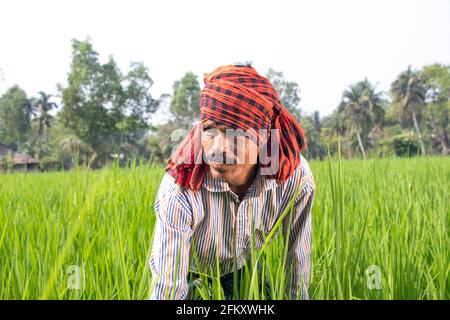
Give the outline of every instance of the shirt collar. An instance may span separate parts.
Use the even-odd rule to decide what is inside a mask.
[[[253,183],[249,188],[249,190],[253,196],[259,195],[261,193],[277,187],[280,184],[274,179],[268,177],[270,176],[265,176],[261,175],[260,167],[258,167],[255,179]],[[210,172],[209,167],[204,178],[202,185],[205,189],[211,192],[222,192],[231,191],[230,187],[226,181],[221,181],[213,178]]]

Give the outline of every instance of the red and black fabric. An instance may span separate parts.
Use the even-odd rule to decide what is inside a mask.
[[[300,163],[300,153],[307,147],[302,126],[298,122],[281,103],[277,92],[268,79],[258,74],[253,67],[245,66],[228,65],[216,68],[213,72],[204,75],[205,86],[201,91],[199,107],[200,107],[201,122],[194,126],[167,161],[166,171],[175,178],[176,184],[197,191],[201,185],[209,166],[204,160],[203,151],[201,144],[202,124],[208,119],[235,129],[252,130],[258,134],[259,129],[267,129],[269,133],[271,129],[278,129],[277,134],[279,153],[278,157],[274,157],[271,161],[279,161],[278,170],[275,174],[267,176],[281,182],[289,178]],[[260,135],[256,134],[255,138],[260,148],[268,148],[266,154],[270,157],[272,153],[270,149],[270,133],[268,136],[269,140],[261,140]],[[257,164],[262,167],[267,167],[273,163],[262,161]]]

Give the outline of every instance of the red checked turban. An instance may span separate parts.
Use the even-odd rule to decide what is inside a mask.
[[[204,75],[205,86],[202,90],[200,98],[200,108],[201,122],[192,128],[187,135],[167,161],[168,166],[164,169],[174,178],[177,184],[194,190],[198,190],[209,167],[203,160],[203,150],[201,145],[202,123],[211,120],[234,129],[239,128],[245,130],[253,129],[257,132],[261,129],[268,129],[270,138],[270,129],[278,129],[277,140],[278,138],[279,153],[278,157],[273,157],[272,161],[279,161],[277,173],[267,177],[273,178],[281,182],[289,178],[300,163],[300,152],[306,148],[306,142],[304,138],[304,131],[302,127],[281,103],[277,92],[267,78],[258,74],[254,68],[247,66],[228,65],[216,68],[213,72]],[[269,140],[265,146],[269,157],[271,153]],[[262,167],[271,165],[258,163]],[[258,134],[257,141],[261,142]]]

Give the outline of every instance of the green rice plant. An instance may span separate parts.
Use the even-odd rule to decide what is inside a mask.
[[[0,175],[0,299],[148,299],[153,284],[148,264],[155,226],[154,203],[160,182],[164,174],[161,167],[142,164],[138,165],[132,162],[129,167],[120,168],[118,164],[95,171],[81,167],[65,172],[12,172]],[[309,295],[311,299],[450,299],[449,206],[450,157],[425,157],[357,160],[343,160],[339,153],[325,161],[309,161],[315,180],[316,187],[312,215],[311,276]],[[286,243],[279,224],[266,237],[263,247],[256,251],[254,240],[250,254],[241,271],[237,273],[237,258],[235,264],[233,299],[288,299],[291,274],[286,262]],[[195,299],[223,299],[223,291],[220,287],[220,269],[217,262],[210,268],[194,270],[200,279],[189,297]],[[190,259],[195,266],[200,260],[193,249]],[[283,219],[290,219],[289,212],[283,212]],[[76,287],[69,285],[75,279]]]

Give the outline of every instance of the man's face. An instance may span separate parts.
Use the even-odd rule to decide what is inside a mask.
[[[225,181],[236,186],[244,185],[250,177],[257,163],[258,145],[250,139],[243,130],[235,130],[209,120],[203,124],[201,142],[206,157],[206,161],[210,166],[211,174],[214,179]]]

